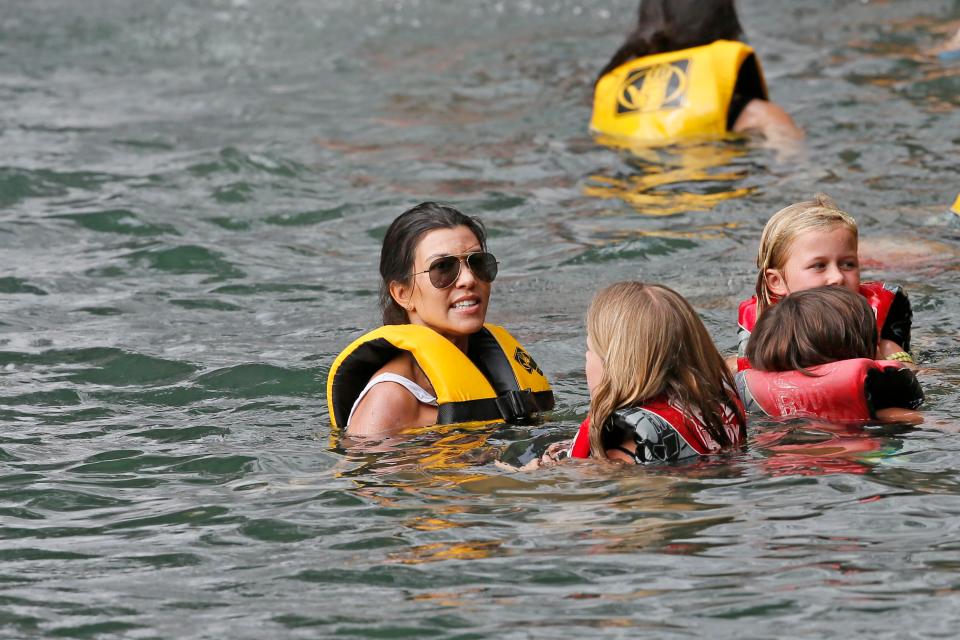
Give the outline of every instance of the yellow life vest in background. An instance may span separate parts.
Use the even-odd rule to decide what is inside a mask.
[[[767,92],[761,69],[751,47],[736,41],[718,40],[708,45],[638,58],[627,62],[604,75],[596,84],[591,129],[598,133],[654,142],[686,137],[721,136],[728,130],[728,114],[735,90],[751,97],[767,99]],[[748,72],[738,88],[741,68],[745,63],[752,66],[743,69]]]
[[[467,353],[462,352],[451,342],[430,328],[421,325],[406,324],[383,326],[356,339],[337,357],[330,369],[327,382],[327,404],[333,428],[345,428],[352,406],[367,383],[378,370],[402,351],[410,352],[432,384],[438,403],[438,424],[490,421],[518,422],[554,407],[554,398],[549,383],[536,363],[511,335],[501,327],[489,324],[469,338]]]

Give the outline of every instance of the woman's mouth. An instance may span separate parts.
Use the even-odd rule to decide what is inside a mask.
[[[457,310],[472,308],[480,305],[479,300],[472,299],[470,300],[463,300],[456,302],[452,305],[454,309],[459,309]]]

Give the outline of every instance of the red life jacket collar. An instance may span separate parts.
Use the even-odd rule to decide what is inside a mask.
[[[721,446],[709,432],[699,416],[691,412],[685,412],[675,403],[659,398],[643,404],[639,408],[654,414],[667,422],[688,445],[700,455],[706,455],[720,452]],[[590,454],[590,444],[589,440],[590,420],[589,415],[581,424],[570,450],[570,456],[576,458],[588,458]],[[736,413],[724,406],[724,427],[731,442],[737,444],[741,442],[742,429]]]
[[[866,383],[868,373],[872,370],[881,371],[889,367],[902,368],[902,363],[859,358],[839,361],[811,367],[808,371],[814,375],[806,375],[799,371],[767,372],[752,369],[738,373],[744,380],[747,390],[760,409],[768,416],[778,418],[796,417],[815,418],[833,422],[852,422],[865,421],[875,418],[867,396]]]

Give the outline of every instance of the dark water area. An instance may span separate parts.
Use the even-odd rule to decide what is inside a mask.
[[[630,28],[633,0],[520,0],[513,2],[406,0],[228,1],[6,0],[0,21],[0,637],[134,638],[311,637],[379,638],[786,637],[953,638],[960,617],[960,452],[959,231],[945,212],[958,193],[960,64],[923,54],[960,26],[959,2],[743,1],[738,5],[751,44],[758,50],[773,96],[808,131],[804,148],[785,154],[750,138],[632,152],[599,145],[587,134],[593,77]],[[520,462],[573,433],[586,411],[583,316],[592,293],[604,284],[630,278],[666,283],[691,299],[723,352],[734,351],[736,303],[751,291],[759,232],[769,214],[820,189],[830,194],[860,222],[865,278],[901,283],[914,307],[913,346],[928,399],[924,428],[755,423],[748,451],[680,468],[641,470],[570,464],[530,474],[505,474],[492,461]],[[427,198],[449,201],[486,221],[501,265],[488,319],[511,328],[553,381],[559,406],[542,426],[430,429],[384,450],[345,450],[330,433],[324,386],[329,364],[348,342],[376,324],[377,253],[386,226],[399,212]]]

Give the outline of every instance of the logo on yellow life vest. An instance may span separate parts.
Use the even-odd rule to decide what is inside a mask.
[[[681,107],[688,87],[688,74],[689,58],[668,63],[653,65],[638,69],[629,74],[620,89],[617,101],[617,114],[650,112]]]
[[[540,368],[529,354],[518,346],[514,354],[514,358],[522,368],[523,368],[529,373],[535,371],[542,376],[543,374]]]

